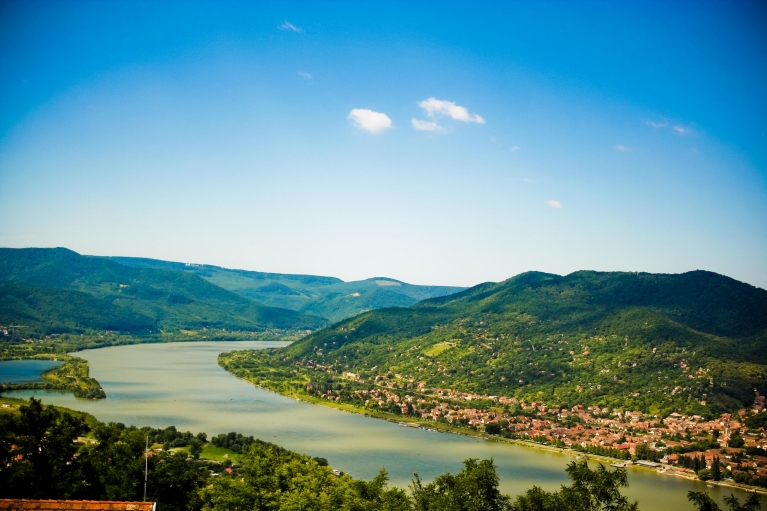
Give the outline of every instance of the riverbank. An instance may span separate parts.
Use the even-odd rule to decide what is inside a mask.
[[[357,478],[372,480],[384,466],[394,486],[407,490],[415,472],[426,482],[447,472],[454,474],[462,469],[461,461],[468,458],[495,459],[502,492],[513,495],[521,494],[533,484],[552,492],[568,482],[564,470],[575,454],[563,455],[556,449],[542,447],[530,448],[459,434],[439,434],[413,427],[402,427],[388,420],[372,420],[359,413],[339,413],[331,408],[301,401],[259,388],[246,381],[233,377],[216,363],[217,354],[233,350],[273,348],[281,343],[191,342],[146,344],[90,350],[77,354],[89,362],[92,376],[103,383],[109,398],[100,400],[76,400],[71,393],[26,391],[8,395],[21,398],[37,397],[46,403],[90,413],[103,422],[120,422],[128,425],[161,427],[176,425],[180,429],[217,435],[234,431],[328,460],[329,464]],[[688,491],[706,491],[705,483],[674,477],[660,477],[650,471],[629,468],[631,486],[625,490],[631,501],[638,500],[641,509],[667,511],[690,508],[686,496]],[[708,490],[719,503],[731,490],[716,487]],[[746,492],[733,489],[734,494],[743,501]]]
[[[118,333],[103,335],[64,335],[35,340],[29,339],[18,342],[7,342],[0,345],[0,362],[11,360],[55,360],[63,362],[60,366],[46,371],[42,375],[43,382],[31,382],[21,383],[0,381],[0,393],[19,390],[50,390],[70,392],[76,397],[82,399],[103,399],[107,396],[99,382],[91,377],[87,361],[71,354],[79,351],[127,345],[184,342],[195,342],[254,341],[274,342],[295,341],[299,336],[269,332],[233,332],[212,334],[204,338],[193,331],[182,330],[178,332],[162,332],[156,335],[142,336],[123,335]]]
[[[295,400],[318,405],[350,413],[397,423],[411,427],[417,426],[422,429],[443,433],[448,433],[482,439],[486,441],[510,444],[543,451],[568,455],[576,459],[586,459],[609,465],[616,463],[625,463],[629,466],[645,471],[682,478],[691,481],[702,482],[696,475],[682,468],[666,465],[656,468],[639,465],[632,462],[595,454],[586,453],[565,447],[561,447],[515,438],[507,438],[449,424],[427,421],[413,417],[398,415],[357,407],[353,405],[317,398],[311,395],[294,392],[286,392],[266,385],[254,383],[251,379],[233,375],[260,388]],[[767,489],[741,484],[731,480],[723,481],[716,481],[710,480],[704,482],[709,486],[716,486],[726,488],[730,488],[767,495]]]

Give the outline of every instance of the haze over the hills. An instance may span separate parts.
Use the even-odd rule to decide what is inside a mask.
[[[360,281],[345,282],[335,277],[269,273],[229,269],[208,265],[170,262],[151,259],[120,257],[109,257],[115,262],[136,268],[152,268],[193,273],[223,288],[265,305],[285,308],[319,316],[335,322],[369,310],[394,306],[410,306],[423,299],[446,295],[461,291],[466,288],[447,286],[419,286],[384,277],[375,277]]]

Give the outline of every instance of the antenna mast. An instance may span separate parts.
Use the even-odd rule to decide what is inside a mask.
[[[145,471],[144,490],[144,494],[143,501],[146,502],[147,479],[148,467],[148,434],[146,438],[145,460]]]

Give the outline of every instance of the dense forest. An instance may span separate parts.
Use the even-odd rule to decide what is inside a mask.
[[[581,271],[563,277],[531,271],[497,284],[483,284],[453,295],[423,301],[411,307],[372,311],[325,328],[281,350],[240,353],[220,357],[221,364],[229,370],[260,385],[295,392],[309,391],[316,386],[369,391],[378,377],[406,388],[440,388],[491,396],[509,396],[525,402],[541,402],[569,408],[577,404],[633,409],[663,415],[676,411],[707,415],[736,410],[753,402],[755,389],[763,395],[767,389],[767,291],[710,272],[698,271],[675,275],[636,273],[604,273]]]
[[[550,493],[535,486],[513,499],[498,490],[499,480],[492,460],[467,459],[461,472],[444,474],[427,484],[415,474],[409,491],[388,487],[385,469],[370,481],[360,480],[334,470],[321,460],[287,450],[276,445],[234,433],[220,436],[218,443],[234,440],[240,448],[238,463],[220,463],[199,457],[208,436],[202,433],[179,432],[173,427],[162,429],[127,427],[120,423],[103,424],[88,415],[43,405],[34,399],[12,412],[0,415],[0,498],[141,501],[144,494],[144,471],[147,466],[146,499],[158,503],[158,511],[304,510],[309,511],[351,510],[358,511],[633,511],[639,508],[620,493],[628,484],[625,469],[610,470],[601,465],[593,469],[585,462],[571,462],[566,471],[572,483]],[[705,493],[689,492],[688,498],[696,509],[711,511],[719,510],[718,505]],[[759,508],[759,498],[752,494],[743,505],[732,496],[726,501],[730,511],[754,511]]]
[[[244,331],[262,331],[269,329],[293,331],[310,331],[369,310],[395,306],[410,306],[423,299],[446,295],[465,289],[458,287],[413,285],[387,278],[374,278],[356,282],[347,282],[331,277],[266,273],[138,258],[83,256],[67,249],[16,249],[0,248],[0,327],[15,326],[14,333],[26,338],[37,338],[52,334],[115,331],[137,335],[148,335],[161,331],[199,331],[209,329]]]
[[[14,332],[26,338],[35,338],[49,334],[78,333],[111,330],[134,334],[149,334],[160,331],[219,329],[246,331],[262,331],[268,329],[299,330],[313,330],[327,324],[325,319],[287,309],[262,305],[218,286],[193,273],[158,269],[128,267],[105,258],[87,257],[66,249],[14,249],[0,248],[0,325],[16,327]]]

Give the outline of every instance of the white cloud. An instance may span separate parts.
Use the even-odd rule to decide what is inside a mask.
[[[449,116],[454,119],[464,122],[472,122],[484,124],[485,120],[480,116],[475,114],[471,116],[465,107],[459,106],[450,101],[440,100],[432,97],[419,103],[419,107],[423,109],[429,117],[434,118],[437,116]]]
[[[312,75],[310,73],[301,71],[302,72],[298,72],[298,75],[310,80],[312,79]]]
[[[446,131],[445,128],[439,125],[435,122],[425,121],[412,118],[411,123],[414,129],[422,131],[442,132]]]
[[[520,180],[526,183],[537,183],[537,181],[531,178],[523,177],[524,178],[520,178]]]
[[[554,200],[549,200],[545,202],[550,207],[559,209],[563,208],[562,204],[558,201]]]
[[[301,28],[297,27],[291,23],[287,21],[284,21],[282,24],[278,25],[278,30],[289,31],[300,33],[304,31]]]
[[[521,147],[515,145],[510,148],[511,152],[515,152],[519,150],[520,148]]]
[[[625,152],[630,152],[634,151],[634,149],[626,146],[620,145],[618,145],[614,148],[618,151]]]
[[[645,123],[653,128],[663,128],[667,126],[667,122],[654,122],[649,120]]]
[[[366,109],[353,109],[348,116],[352,121],[356,127],[366,130],[372,133],[377,133],[392,127],[392,121],[386,114]]]
[[[692,130],[681,125],[675,125],[673,129],[678,133],[682,135],[688,134],[692,133]]]

